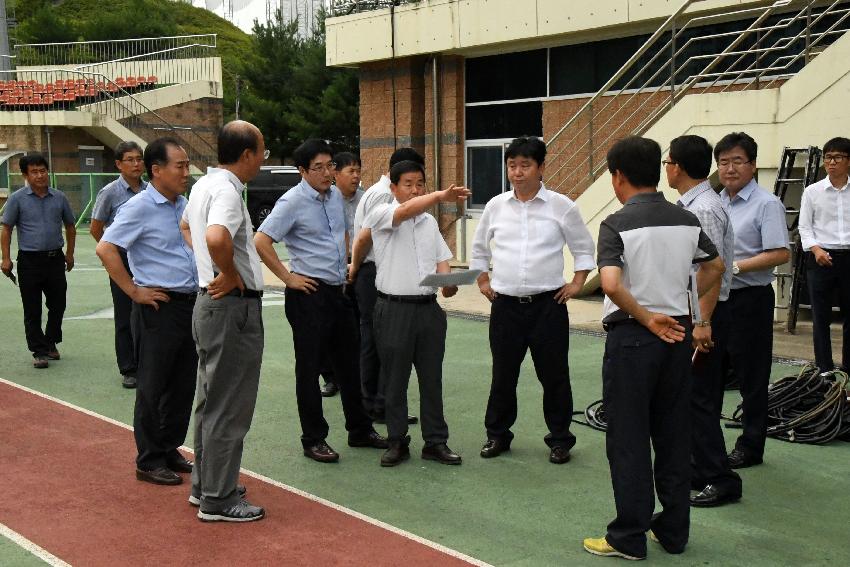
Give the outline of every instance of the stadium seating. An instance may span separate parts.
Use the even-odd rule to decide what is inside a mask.
[[[89,104],[127,93],[133,93],[151,89],[156,87],[158,80],[157,76],[140,76],[136,77],[118,77],[108,81],[97,81],[93,78],[57,79],[51,83],[42,83],[35,80],[0,80],[0,110],[70,110],[78,104]]]

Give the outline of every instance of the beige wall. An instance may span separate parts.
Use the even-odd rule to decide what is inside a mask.
[[[327,19],[327,64],[345,66],[400,57],[447,52],[470,56],[513,51],[565,44],[654,31],[662,20],[672,14],[683,4],[683,0],[423,0],[419,3],[398,7],[395,11],[395,48],[393,54],[392,29],[389,8]],[[725,11],[770,3],[763,0],[695,0],[688,13]]]

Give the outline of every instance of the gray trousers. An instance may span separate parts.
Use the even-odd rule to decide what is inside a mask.
[[[446,443],[448,436],[448,428],[444,418],[442,392],[442,365],[444,356],[447,322],[445,313],[436,302],[417,304],[392,302],[378,297],[373,315],[374,321],[375,340],[382,367],[382,375],[386,377],[385,390],[386,422],[389,441],[403,441],[408,431],[407,417],[408,413],[407,392],[412,366],[416,369],[419,384],[421,425],[422,435],[427,445]]]
[[[192,476],[192,494],[200,499],[203,511],[217,511],[238,503],[237,485],[243,449],[243,441],[250,428],[255,407],[264,342],[264,332],[260,299],[228,296],[215,300],[204,294],[198,296],[193,313],[193,332],[199,359],[195,414],[195,464]]]

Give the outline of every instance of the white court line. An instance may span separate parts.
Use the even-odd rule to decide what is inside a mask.
[[[478,567],[492,567],[492,565],[397,527],[391,525],[348,508],[247,469],[241,468],[243,474],[272,485],[358,519],[372,525],[386,530]],[[26,392],[130,431],[134,430],[132,426],[41,392],[31,389],[0,377],[0,382]],[[180,448],[192,454],[192,449],[184,446]],[[55,565],[67,565],[66,563],[60,562]]]
[[[33,555],[44,561],[50,565],[58,567],[70,567],[70,565],[10,528],[0,522],[0,536],[3,536],[10,540]]]

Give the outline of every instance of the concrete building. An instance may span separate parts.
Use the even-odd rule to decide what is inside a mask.
[[[594,235],[603,218],[618,207],[604,165],[604,155],[615,140],[634,133],[656,138],[664,149],[672,138],[687,133],[701,134],[713,142],[732,130],[746,130],[759,141],[759,182],[771,189],[784,146],[819,146],[832,136],[847,135],[843,106],[850,84],[850,39],[843,33],[850,27],[849,2],[717,0],[616,0],[600,2],[589,0],[424,0],[388,7],[390,3],[334,1],[334,17],[327,20],[327,65],[357,67],[360,73],[361,147],[365,185],[374,182],[384,170],[395,146],[412,145],[426,154],[430,187],[465,182],[474,192],[467,212],[441,208],[440,223],[460,262],[466,261],[479,212],[491,197],[509,188],[502,163],[505,144],[518,135],[537,135],[548,143],[546,186],[575,198]]]

